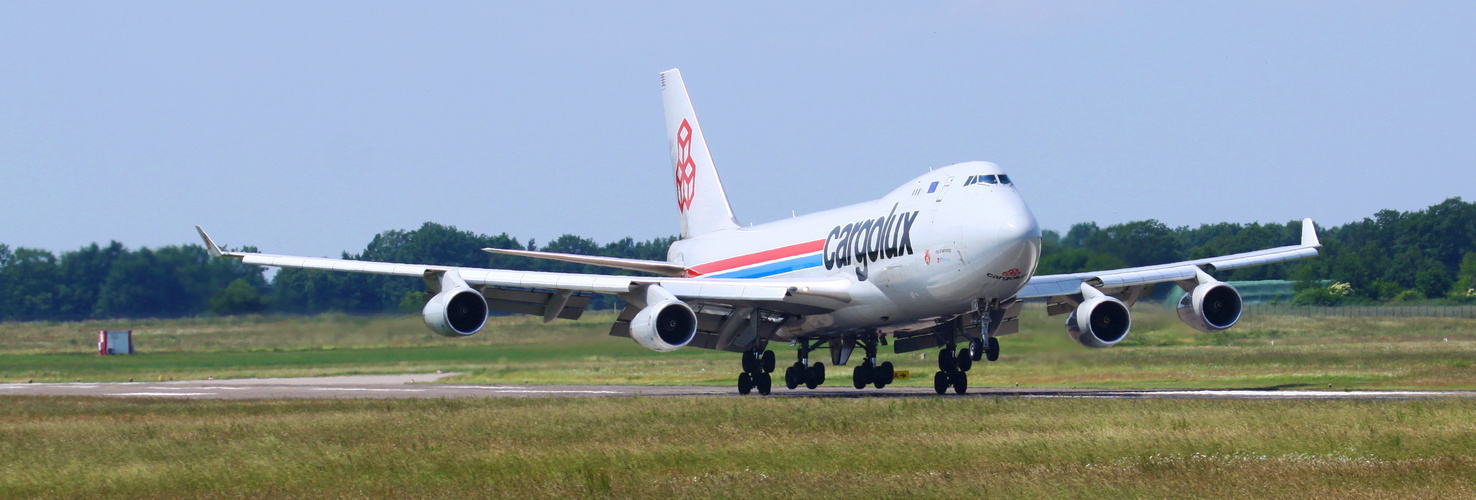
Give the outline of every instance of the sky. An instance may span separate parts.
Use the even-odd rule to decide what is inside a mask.
[[[1063,231],[1075,223],[1157,219],[1171,226],[1224,222],[1284,222],[1310,216],[1325,226],[1360,220],[1381,209],[1418,210],[1451,197],[1476,198],[1476,2],[1066,2],[618,2],[402,2],[0,2],[0,243],[61,252],[115,239],[133,248],[198,242],[192,226],[202,224],[222,245],[257,245],[263,252],[317,256],[359,251],[376,233],[433,222],[544,243],[566,232],[605,241],[670,236],[679,232],[657,73],[680,67],[739,222],[758,223],[872,199],[933,168],[971,159],[996,162],[1009,172],[1044,228]]]

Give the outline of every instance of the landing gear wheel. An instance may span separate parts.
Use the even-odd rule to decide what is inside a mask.
[[[997,338],[991,337],[986,341],[985,352],[985,356],[990,362],[995,361],[999,358],[1000,348]]]
[[[871,369],[872,383],[875,388],[881,389],[893,382],[895,374],[892,362],[884,362],[879,366]]]
[[[985,341],[974,339],[970,341],[971,348],[970,346],[971,359],[976,362],[981,360],[984,354],[985,348]]]
[[[953,351],[946,348],[939,351],[938,361],[939,371],[950,372],[956,368],[956,363]]]
[[[950,385],[950,381],[946,372],[939,371],[935,373],[934,380],[934,387],[937,394],[942,395],[946,393]]]
[[[956,394],[966,394],[968,385],[966,372],[954,372],[951,376],[950,382],[953,387]]]
[[[771,373],[775,371],[776,365],[776,356],[772,350],[765,350],[760,358],[762,371],[765,373]]]
[[[756,387],[760,395],[769,395],[771,391],[771,375],[768,373],[761,373],[754,376]]]
[[[857,389],[864,389],[871,381],[871,372],[870,367],[866,365],[854,367],[853,374],[853,386]]]
[[[973,362],[972,354],[969,352],[969,348],[960,348],[960,349],[956,358],[958,370],[965,372],[969,371],[971,369]]]
[[[802,382],[802,376],[805,372],[804,366],[796,364],[787,367],[785,373],[785,386],[791,390],[796,389]]]
[[[759,365],[757,356],[752,352],[746,352],[742,355],[741,362],[742,368],[745,373],[755,373],[759,372]]]
[[[748,395],[754,387],[752,377],[749,373],[745,372],[740,374],[738,381],[738,388],[741,395]]]
[[[805,384],[808,389],[814,389],[825,382],[825,366],[821,363],[816,363],[808,369]]]

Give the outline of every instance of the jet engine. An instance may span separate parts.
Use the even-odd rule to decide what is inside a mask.
[[[1074,340],[1086,347],[1105,348],[1114,345],[1124,339],[1130,329],[1131,319],[1128,306],[1118,299],[1104,294],[1090,285],[1082,284],[1081,289],[1085,300],[1079,304],[1066,320],[1067,334]]]
[[[671,352],[688,344],[694,339],[697,331],[697,316],[691,308],[658,285],[649,285],[647,292],[647,305],[630,321],[630,336],[639,345],[658,352]]]
[[[435,295],[423,308],[423,316],[426,325],[437,334],[448,337],[465,337],[476,333],[483,327],[488,315],[488,304],[481,293],[468,287],[459,287],[445,290]]]
[[[1180,282],[1181,287],[1185,285],[1186,293],[1178,303],[1177,312],[1181,320],[1193,328],[1203,332],[1214,332],[1228,329],[1237,323],[1243,311],[1243,304],[1241,296],[1233,286],[1217,280],[1200,271],[1195,282]]]

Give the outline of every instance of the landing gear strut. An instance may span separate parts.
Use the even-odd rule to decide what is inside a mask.
[[[818,362],[808,366],[808,356],[810,352],[818,348],[818,345],[813,345],[807,340],[798,340],[798,360],[794,364],[787,367],[785,375],[785,384],[787,388],[792,390],[802,385],[810,389],[814,389],[825,382],[825,367],[823,363]]]
[[[772,380],[770,374],[775,370],[775,354],[769,350],[760,351],[755,349],[743,353],[742,362],[743,373],[738,377],[738,387],[740,394],[747,395],[756,388],[761,396],[770,394]]]
[[[865,351],[865,357],[862,364],[853,369],[853,386],[857,389],[863,389],[869,384],[880,390],[895,381],[895,372],[893,364],[889,361],[877,365],[877,353],[880,340],[876,333],[856,339]]]

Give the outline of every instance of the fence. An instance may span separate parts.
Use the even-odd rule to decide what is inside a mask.
[[[1257,304],[1245,306],[1245,315],[1278,315],[1320,317],[1443,317],[1476,319],[1476,306],[1451,306],[1429,305],[1397,306],[1300,306],[1284,304]]]

